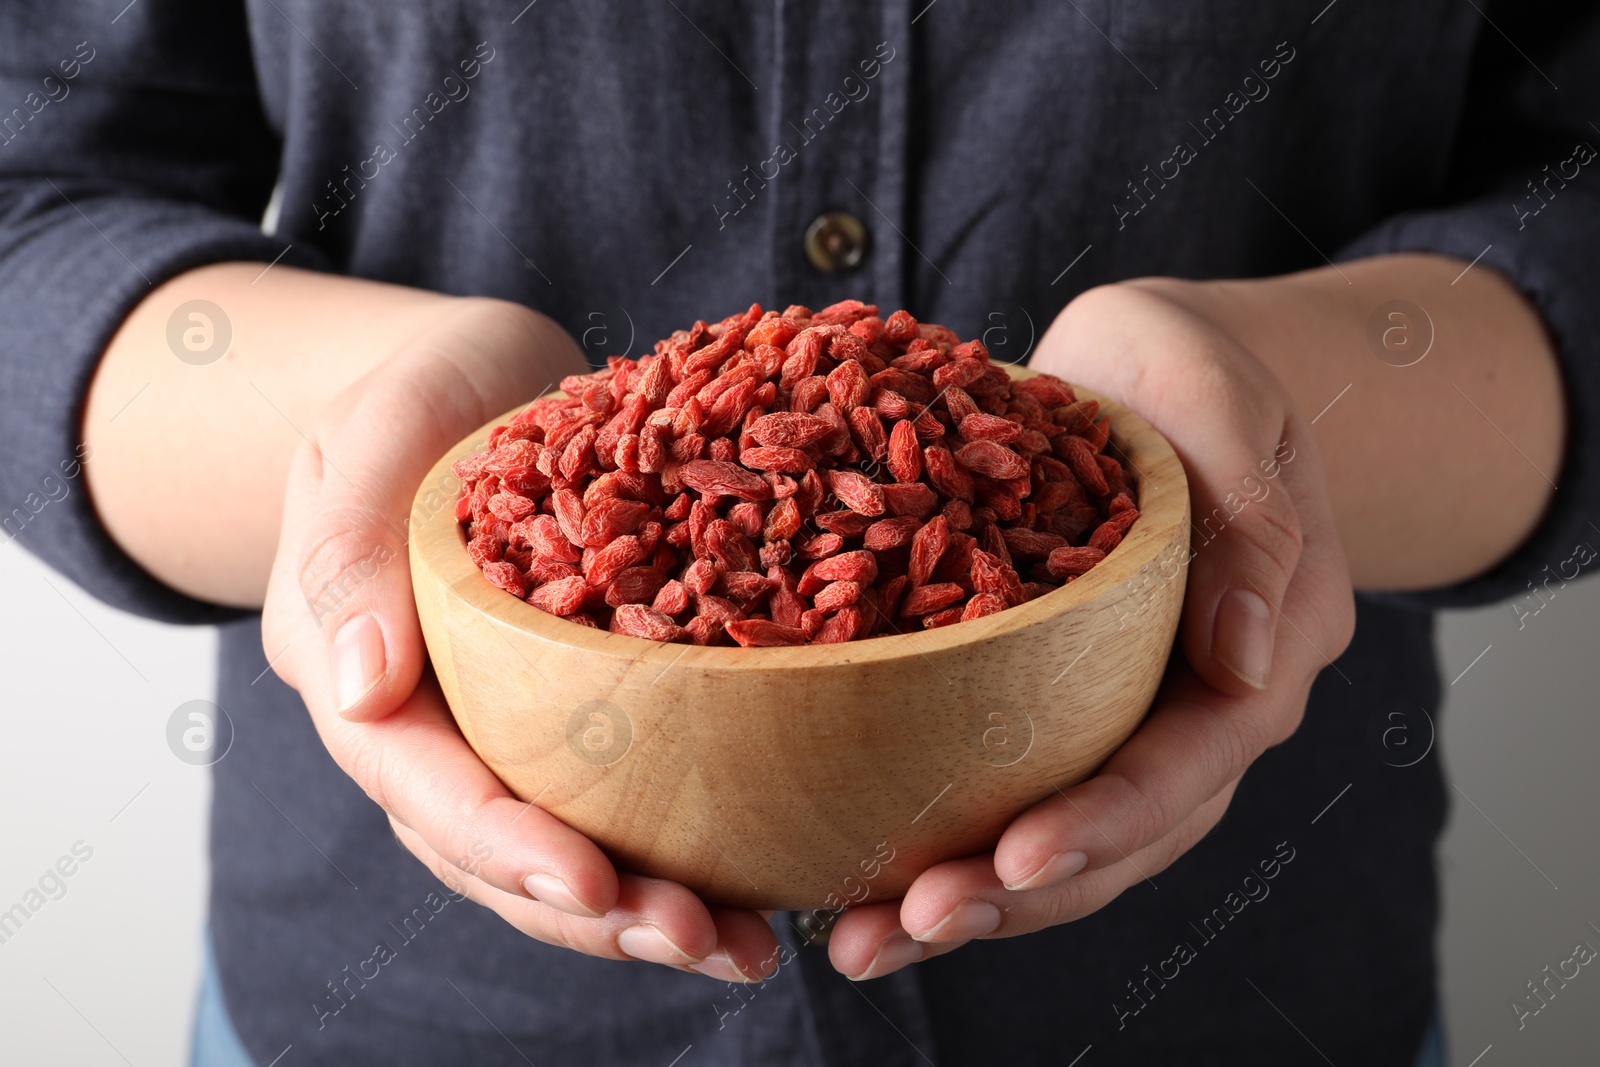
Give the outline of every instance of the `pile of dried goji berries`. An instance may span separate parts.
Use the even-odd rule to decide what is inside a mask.
[[[455,517],[467,525],[468,553],[491,583],[547,612],[577,623],[653,640],[766,646],[837,642],[978,618],[1037,597],[1085,573],[1117,545],[1138,515],[1123,466],[1104,452],[1110,428],[1093,401],[1078,401],[1068,384],[1047,374],[1014,383],[982,345],[898,310],[884,319],[875,307],[850,300],[816,312],[794,305],[780,315],[754,306],[742,315],[676,332],[638,361],[612,356],[606,369],[560,383],[567,396],[539,399],[489,436],[489,448],[454,465],[465,486]]]

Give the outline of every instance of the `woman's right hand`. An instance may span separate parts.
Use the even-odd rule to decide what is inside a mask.
[[[550,320],[513,303],[464,298],[447,304],[431,325],[334,399],[295,456],[288,478],[283,523],[262,613],[265,653],[280,677],[299,691],[331,756],[386,813],[399,840],[451,889],[491,909],[528,936],[595,956],[650,961],[733,981],[759,981],[777,962],[777,941],[760,913],[708,906],[681,884],[618,872],[597,845],[544,810],[514,797],[462,738],[430,669],[412,594],[405,537],[414,494],[438,456],[496,415],[535,398],[565,375],[587,370],[572,339]],[[439,486],[448,507],[459,485]]]

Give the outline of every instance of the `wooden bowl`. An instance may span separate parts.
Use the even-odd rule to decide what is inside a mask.
[[[439,682],[465,738],[515,795],[539,805],[598,843],[621,869],[678,881],[714,903],[755,908],[810,909],[900,897],[918,873],[941,861],[989,850],[1012,818],[1056,790],[1088,777],[1136,728],[1152,701],[1171,649],[1183,596],[1189,540],[1188,489],[1181,465],[1167,442],[1140,417],[1098,397],[1113,421],[1112,443],[1132,469],[1141,515],[1121,544],[1088,574],[1040,598],[983,619],[842,644],[777,648],[707,647],[658,643],[583,627],[544,613],[490,585],[467,557],[463,529],[453,520],[453,462],[482,448],[496,419],[443,456],[422,485],[413,511],[410,562],[421,625]]]

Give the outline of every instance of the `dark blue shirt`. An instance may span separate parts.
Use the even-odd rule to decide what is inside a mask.
[[[560,0],[104,1],[75,5],[9,0],[0,18],[0,517],[30,549],[114,605],[162,619],[223,624],[219,701],[235,723],[234,749],[214,769],[211,920],[227,1003],[254,1057],[297,1064],[1065,1064],[1183,1064],[1307,1063],[1411,1064],[1434,998],[1435,844],[1446,808],[1437,754],[1405,767],[1376,737],[1390,709],[1438,710],[1431,609],[1520,593],[1545,564],[1566,559],[1600,493],[1597,267],[1600,179],[1584,167],[1600,140],[1596,16],[1558,2],[1153,0],[638,2]],[[1302,728],[1251,767],[1224,821],[1176,865],[1089,918],[1028,937],[980,942],[882,980],[852,986],[778,916],[787,962],[765,985],[737,992],[700,976],[579,956],[523,937],[487,911],[449,897],[395,841],[383,816],[325,754],[296,696],[267,671],[256,617],[190,601],[153,580],[109,542],[78,480],[79,408],[98,355],[126,312],[167,276],[210,261],[284,262],[439,290],[520,300],[564,323],[596,359],[741,307],[864,298],[984,338],[998,356],[1020,360],[1066,301],[1089,286],[1145,274],[1260,277],[1365,254],[1431,250],[1505,271],[1548,323],[1565,371],[1573,426],[1557,499],[1535,536],[1489,576],[1427,596],[1361,598],[1355,643],[1316,684]],[[803,251],[807,224],[827,210],[861,219],[870,243],[853,271],[820,273]],[[257,226],[275,182],[281,192],[275,230]]]

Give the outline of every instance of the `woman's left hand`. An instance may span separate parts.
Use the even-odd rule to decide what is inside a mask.
[[[1047,798],[1012,821],[992,853],[942,863],[920,874],[901,901],[867,904],[841,914],[828,943],[831,962],[855,980],[877,977],[980,938],[1011,937],[1082,918],[1177,860],[1220,820],[1243,773],[1264,750],[1289,738],[1301,721],[1313,680],[1351,640],[1355,620],[1351,581],[1334,520],[1326,480],[1306,422],[1275,375],[1242,344],[1149,280],[1089,290],[1065,309],[1042,340],[1032,366],[1094,390],[1139,413],[1170,440],[1187,472],[1195,521],[1217,512],[1227,518],[1220,532],[1193,544],[1178,640],[1184,662],[1174,662],[1144,723],[1092,778]]]

